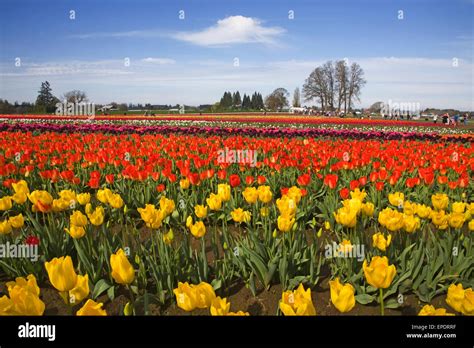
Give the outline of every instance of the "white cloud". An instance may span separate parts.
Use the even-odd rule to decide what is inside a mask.
[[[175,64],[176,62],[176,61],[172,59],[166,58],[158,58],[149,57],[142,59],[142,62],[148,63],[159,64],[157,65]]]
[[[285,32],[285,29],[278,27],[265,27],[259,19],[239,15],[237,16],[230,16],[220,20],[215,25],[199,31],[179,32],[171,35],[176,39],[197,45],[204,46],[218,46],[235,44],[250,43],[276,44],[276,38]]]

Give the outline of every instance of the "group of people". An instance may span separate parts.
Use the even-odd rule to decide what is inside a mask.
[[[462,124],[467,125],[467,122],[469,117],[469,113],[461,114],[462,115],[456,114],[450,117],[449,113],[444,113],[446,114],[441,115],[442,121],[443,124],[456,126]],[[433,119],[434,123],[437,123],[438,119],[438,115],[434,114]]]

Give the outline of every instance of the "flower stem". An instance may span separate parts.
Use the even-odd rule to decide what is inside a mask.
[[[383,294],[383,289],[381,288],[379,289],[380,295],[380,301],[381,311],[381,315],[384,316],[384,309]]]

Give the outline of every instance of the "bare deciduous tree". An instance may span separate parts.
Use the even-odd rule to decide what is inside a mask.
[[[69,103],[76,103],[78,104],[82,102],[87,102],[88,100],[86,93],[83,91],[77,90],[74,90],[67,92],[62,96],[62,100],[66,100]]]
[[[317,100],[321,105],[322,111],[334,111],[336,102],[337,110],[340,111],[343,103],[345,114],[352,106],[354,100],[359,100],[362,87],[366,82],[363,76],[364,73],[362,69],[357,63],[353,63],[349,68],[344,60],[335,62],[329,61],[315,69],[305,81],[303,88],[303,94],[306,101]]]

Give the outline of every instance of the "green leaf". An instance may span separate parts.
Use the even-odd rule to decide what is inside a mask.
[[[370,303],[374,301],[375,297],[368,294],[360,294],[355,296],[355,300],[360,304],[364,305]]]
[[[109,284],[108,284],[106,280],[104,279],[100,279],[95,285],[91,296],[94,300],[103,293],[107,290],[113,286]]]
[[[214,290],[216,290],[220,289],[222,285],[222,281],[217,279],[213,279],[211,283],[211,287],[212,286]]]
[[[399,308],[401,304],[395,299],[393,298],[385,302],[384,307],[388,309],[394,309]]]
[[[112,286],[107,290],[107,294],[110,300],[113,301],[115,297],[115,288],[116,287]]]

